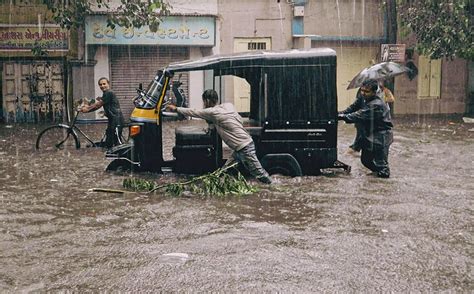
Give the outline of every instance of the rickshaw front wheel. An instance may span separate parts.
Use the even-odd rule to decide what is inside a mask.
[[[115,171],[119,172],[136,171],[137,169],[136,165],[125,159],[119,158],[118,159],[114,159],[113,161],[109,163],[106,169],[106,171]]]

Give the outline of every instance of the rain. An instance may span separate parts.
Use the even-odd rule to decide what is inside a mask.
[[[116,36],[102,44],[87,35],[94,26],[85,27],[81,60],[65,58],[76,43],[61,38],[64,30],[45,19],[41,1],[10,1],[2,6],[1,20],[2,114],[0,125],[0,292],[295,292],[469,292],[472,288],[472,215],[474,183],[474,105],[467,89],[472,86],[472,62],[461,58],[426,60],[412,48],[411,40],[397,39],[393,42],[385,35],[384,6],[369,0],[337,1],[222,1],[206,0],[198,6],[187,1],[173,0],[171,17],[159,26],[167,33],[134,30],[134,45],[119,36],[119,30],[107,30],[102,13],[94,14],[96,37]],[[226,144],[215,143],[205,120],[187,118],[166,111],[165,104],[202,109],[201,92],[214,87],[223,103],[233,102],[257,146],[257,153],[266,168],[273,171],[271,186],[246,175],[247,182],[258,189],[253,194],[216,197],[187,190],[176,198],[162,189],[152,193],[128,191],[123,185],[125,179],[137,178],[162,185],[190,180],[195,174],[175,172],[179,163],[187,171],[214,169],[233,152]],[[354,101],[358,86],[349,86],[359,72],[382,61],[381,44],[392,44],[392,58],[399,58],[400,43],[411,56],[400,63],[404,70],[387,79],[396,101],[390,103],[394,139],[389,151],[390,178],[379,178],[361,164],[361,154],[348,152],[357,132],[353,125],[337,119],[337,113]],[[77,106],[102,95],[96,80],[106,75],[130,125],[139,125],[147,135],[143,149],[127,126],[123,131],[123,142],[109,150],[100,144],[108,123],[103,111],[76,113]],[[69,125],[76,115],[78,149],[72,134],[60,148],[38,148],[38,134],[55,124]],[[261,158],[304,146],[304,161],[295,155],[301,174],[285,174],[286,169],[271,169],[279,164]],[[45,33],[45,27],[57,41],[35,43],[17,41],[33,50],[21,51],[4,38],[27,33]],[[198,149],[197,141],[207,148],[212,160],[203,160],[201,151],[182,158],[176,150]],[[13,13],[19,8],[29,8],[34,17],[17,20]],[[334,148],[319,161],[314,159],[323,148]],[[309,133],[305,143],[296,143],[304,132]],[[316,30],[321,21],[327,21],[327,28]],[[462,81],[448,76],[466,76]],[[191,140],[190,148],[180,140]],[[300,65],[297,58],[309,58]],[[195,36],[195,44],[185,38]],[[216,30],[201,31],[210,26]],[[271,139],[274,145],[263,145]]]

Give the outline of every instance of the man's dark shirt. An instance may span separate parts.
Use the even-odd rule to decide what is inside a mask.
[[[356,111],[364,107],[366,103],[365,102],[364,98],[360,92],[360,88],[356,94],[356,98],[354,102],[344,110],[342,111],[341,112],[341,113],[346,114],[348,114]]]
[[[104,112],[105,116],[108,118],[109,124],[110,122],[114,128],[117,125],[121,125],[125,122],[124,121],[123,115],[121,111],[119,102],[116,96],[112,91],[108,90],[109,91],[104,92],[102,97]]]

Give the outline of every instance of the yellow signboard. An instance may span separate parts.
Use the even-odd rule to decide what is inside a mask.
[[[63,51],[67,51],[69,48],[68,31],[57,26],[34,26],[20,25],[18,26],[0,26],[0,50],[16,51],[19,50],[30,50],[33,48],[40,48],[44,50],[57,51],[55,50]]]

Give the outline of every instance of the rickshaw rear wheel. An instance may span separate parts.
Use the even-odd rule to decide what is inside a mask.
[[[285,153],[281,154],[267,154],[262,158],[261,163],[263,167],[270,175],[275,174],[281,174],[281,175],[294,177],[298,176],[302,176],[302,172],[301,167],[295,158],[290,154]]]

